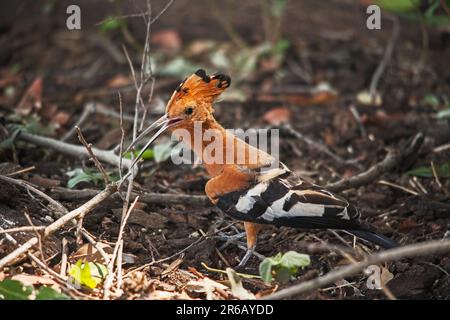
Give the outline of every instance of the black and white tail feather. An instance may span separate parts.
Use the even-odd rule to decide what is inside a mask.
[[[262,224],[270,224],[297,228],[316,229],[339,229],[344,230],[358,237],[385,248],[390,248],[398,246],[396,242],[372,231],[370,225],[364,223],[359,220],[360,212],[346,200],[316,185],[303,181],[298,181],[293,182],[291,172],[286,168],[273,169],[263,172],[255,173],[255,182],[249,189],[229,193],[219,197],[217,206],[227,214],[235,219]]]

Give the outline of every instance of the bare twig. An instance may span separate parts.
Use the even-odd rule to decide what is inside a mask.
[[[50,268],[43,262],[33,254],[29,252],[27,254],[29,258],[33,261],[46,273],[54,277],[58,282],[64,286],[62,288],[67,290],[69,294],[69,295],[74,296],[70,293],[74,292],[79,296],[90,298],[90,297],[80,292],[75,288],[67,282],[67,277],[61,275],[57,273]],[[13,244],[15,245],[19,245],[18,241],[12,237],[8,234],[6,234],[6,238]],[[0,227],[0,231],[6,231],[1,227]]]
[[[10,177],[21,174],[26,173],[35,169],[35,166],[30,166],[30,167],[19,170],[8,174],[6,176]]]
[[[67,259],[68,255],[67,239],[63,237],[62,242],[62,256],[60,266],[60,275],[64,277],[66,276],[67,265],[68,257]]]
[[[158,193],[150,192],[140,193],[132,192],[131,197],[131,201],[138,195],[140,198],[140,202],[151,204],[162,204],[169,205],[182,204],[201,207],[211,206],[211,203],[207,197],[203,195],[196,195],[168,193]],[[59,187],[52,189],[52,193],[55,198],[65,201],[83,201],[96,195],[99,191],[95,190],[75,190]],[[117,193],[112,198],[119,200],[121,199]]]
[[[123,15],[111,17],[109,17],[95,24],[96,26],[112,20],[118,20],[132,18],[139,18],[143,17],[144,18],[149,15],[149,11],[145,12],[134,14]],[[151,20],[150,24],[152,24],[157,21],[162,14],[173,4],[174,0],[169,0],[163,9],[152,19]]]
[[[450,240],[442,240],[438,241],[434,241],[424,242],[383,251],[369,256],[360,262],[332,271],[321,277],[295,285],[263,298],[264,300],[271,299],[283,299],[302,294],[315,290],[341,279],[351,276],[362,271],[367,267],[371,265],[375,265],[384,262],[399,260],[412,257],[430,255],[448,252],[450,251]]]
[[[438,187],[448,196],[450,196],[450,193],[442,184],[435,168],[433,161],[432,160],[430,164],[432,169],[432,170],[435,181]]]
[[[7,229],[4,229],[0,230],[0,234],[12,233],[29,232],[41,231],[45,229],[45,227],[43,226],[22,226],[24,227],[19,227]]]
[[[34,228],[34,232],[36,236],[38,239],[38,245],[39,249],[40,257],[46,266],[46,260],[42,244],[42,237],[38,230],[37,231],[30,217],[27,213],[24,213],[25,217],[30,225],[31,226]]]
[[[37,135],[32,134],[25,132],[20,132],[17,137],[19,139],[39,146],[53,149],[61,153],[75,157],[80,158],[89,158],[90,156],[86,149],[82,146],[71,144],[54,139]],[[115,166],[118,166],[120,161],[120,156],[116,155],[113,151],[109,151],[98,149],[93,146],[92,150],[95,155],[100,161],[108,163]],[[131,166],[132,161],[129,159],[123,159],[123,166],[127,168]]]
[[[23,180],[13,178],[0,175],[0,180],[4,181],[8,183],[17,185],[27,189],[28,190],[38,195],[44,199],[50,204],[53,205],[56,210],[58,210],[60,215],[67,212],[67,209],[58,202],[53,199],[47,195],[30,184],[30,183]]]
[[[46,238],[61,228],[69,222],[83,214],[85,214],[91,211],[102,202],[114,193],[117,189],[117,184],[112,184],[108,186],[101,192],[81,206],[76,209],[71,211],[60,218],[45,228],[43,232],[43,238]],[[18,248],[2,259],[0,261],[0,269],[9,263],[17,257],[23,253],[25,253],[30,249],[39,242],[37,237],[33,237]]]
[[[397,165],[417,152],[421,146],[424,138],[422,133],[418,133],[407,147],[401,150],[393,149],[389,151],[384,160],[374,165],[366,171],[352,177],[348,179],[344,179],[337,182],[326,185],[327,189],[334,192],[338,192],[361,186],[373,181],[386,172],[390,171]]]
[[[39,241],[37,237],[33,237],[26,242],[18,248],[0,260],[0,270],[21,255],[27,253],[29,249],[30,249],[35,245],[36,245]]]
[[[284,124],[282,128],[298,139],[303,141],[309,145],[322,152],[329,156],[339,163],[346,163],[346,161],[337,155],[335,154],[324,145],[309,138],[293,128],[290,124],[286,123],[287,124]]]
[[[90,116],[96,112],[96,110],[95,103],[91,102],[89,102],[84,106],[83,111],[78,120],[72,128],[68,131],[66,133],[62,138],[61,141],[66,141],[72,137],[75,133],[77,127],[81,127],[89,118],[90,120]]]
[[[123,241],[123,238],[120,242],[118,253],[116,261],[116,274],[117,272],[116,279],[117,277],[116,290],[117,294],[121,294],[122,290],[123,277],[122,272],[123,251],[123,249],[124,239]]]
[[[44,231],[44,236],[47,237],[65,225],[70,221],[78,217],[83,214],[85,214],[91,211],[115,192],[117,191],[117,186],[118,185],[114,184],[109,185],[102,191],[90,200],[81,206],[65,215],[54,222],[47,227]]]
[[[397,184],[383,180],[381,180],[377,183],[389,186],[394,188],[399,189],[406,192],[411,194],[415,196],[417,196],[420,194],[415,191]]]
[[[153,265],[165,262],[174,258],[182,254],[194,246],[201,242],[207,238],[206,236],[202,236],[197,239],[197,240],[193,242],[183,249],[167,257],[147,263],[129,271],[124,275],[124,278],[128,277],[131,273],[139,271]]]
[[[136,197],[136,198],[126,213],[122,220],[119,231],[118,238],[115,245],[111,259],[108,266],[108,275],[105,281],[104,286],[104,299],[108,299],[110,294],[110,289],[112,285],[114,277],[114,273],[113,271],[114,267],[114,263],[118,255],[118,252],[120,249],[123,237],[124,229],[128,219],[136,204],[139,198],[140,197]]]
[[[122,168],[123,156],[123,148],[125,135],[125,131],[123,125],[123,106],[121,94],[122,93],[118,92],[119,103],[120,115],[120,124],[121,134],[121,138],[119,146],[119,154],[120,158],[119,161],[119,171],[120,179],[122,179],[122,174],[123,166]]]
[[[367,133],[363,124],[359,113],[357,109],[354,105],[351,105],[349,108],[361,132],[361,135],[365,138],[367,138]]]
[[[372,102],[375,101],[378,83],[380,79],[391,59],[399,34],[399,22],[397,16],[389,14],[388,16],[393,24],[392,34],[384,53],[384,55],[374,74],[373,75],[371,80],[369,92],[371,96]]]
[[[38,193],[40,195],[50,203],[59,208],[58,217],[69,212],[64,206],[57,201],[40,191],[31,186],[28,182],[11,178],[7,178],[9,182],[17,184],[24,187],[29,187],[31,191]],[[9,233],[23,232],[34,231],[41,231],[46,230],[46,227],[40,226],[24,226],[26,227],[21,227],[4,230],[3,228],[0,232],[0,234],[4,233],[8,234]],[[105,259],[105,261],[109,261],[105,252],[99,247],[95,241],[84,228],[81,228],[80,231],[83,236],[92,244],[93,244],[102,255]],[[95,192],[95,194],[91,194],[90,198],[94,197],[99,192]],[[76,225],[77,225],[76,219],[71,221]],[[0,176],[0,180],[1,178],[4,176]]]
[[[91,158],[97,168],[101,173],[104,179],[104,183],[106,186],[109,182],[109,178],[103,166],[95,155],[92,150],[92,144],[88,144],[83,135],[80,128],[77,126],[74,128],[76,128],[80,142],[84,145]],[[122,162],[122,157],[120,157],[119,162],[120,160],[120,165]]]

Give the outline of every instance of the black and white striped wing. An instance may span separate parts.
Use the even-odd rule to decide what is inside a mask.
[[[219,197],[217,206],[232,217],[240,220],[258,223],[301,228],[361,229],[361,225],[358,220],[359,216],[358,210],[344,199],[318,186],[305,182],[293,185],[283,178],[275,177],[266,181],[261,181],[248,190],[230,193]]]

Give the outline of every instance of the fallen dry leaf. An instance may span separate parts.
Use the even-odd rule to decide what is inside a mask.
[[[92,262],[105,263],[104,259],[100,253],[90,242],[81,246],[76,252],[72,253],[69,257],[69,261],[72,263],[76,263],[78,260],[83,259],[88,262]],[[98,242],[97,244],[106,254],[111,255],[113,251],[112,247],[106,243]]]
[[[182,44],[182,42],[178,32],[174,29],[168,29],[159,31],[153,33],[151,39],[152,43],[157,45],[161,47],[162,49],[173,50],[177,50],[181,48]]]
[[[386,286],[387,283],[394,278],[394,276],[387,268],[383,267],[382,268],[380,277],[381,283],[381,284],[383,287]]]
[[[127,86],[133,83],[132,79],[122,74],[118,74],[107,82],[107,87],[112,88],[117,88]]]
[[[21,115],[29,115],[33,109],[40,110],[42,107],[42,102],[43,82],[42,77],[37,77],[33,82],[28,88],[16,108],[16,112]]]
[[[280,108],[275,108],[270,110],[264,114],[263,119],[270,124],[277,126],[283,123],[285,123],[289,121],[291,116],[291,112],[288,108],[282,107],[278,107]]]
[[[199,280],[193,280],[189,281],[186,285],[186,290],[193,291],[199,293],[206,293],[206,300],[214,300],[221,299],[222,295],[216,293],[216,290],[228,292],[226,291],[230,291],[228,287],[206,277]]]
[[[61,292],[60,287],[60,285],[52,279],[47,276],[39,276],[22,273],[20,274],[14,275],[11,279],[13,280],[20,281],[23,285],[27,286],[44,285],[48,286],[54,289],[59,292]]]
[[[237,298],[241,299],[242,300],[253,300],[255,299],[255,295],[249,291],[244,288],[241,280],[239,276],[233,269],[229,268],[226,269],[227,274],[231,287],[232,294]]]
[[[59,111],[53,118],[52,120],[53,122],[58,124],[61,126],[62,126],[68,123],[70,119],[70,114],[64,111]]]

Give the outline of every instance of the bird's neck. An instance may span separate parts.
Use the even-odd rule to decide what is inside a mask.
[[[187,128],[190,135],[190,140],[186,141],[191,149],[202,159],[202,163],[211,177],[215,177],[223,172],[226,166],[237,166],[250,169],[254,169],[266,166],[274,160],[270,155],[250,145],[222,127],[212,116],[201,123],[191,127]]]

